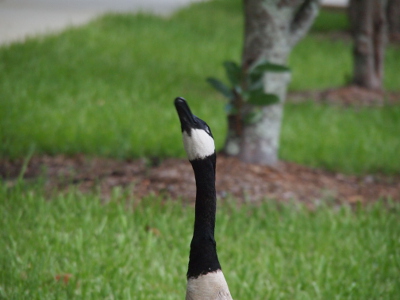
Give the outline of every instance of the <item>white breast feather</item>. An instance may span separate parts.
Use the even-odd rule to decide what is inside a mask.
[[[199,276],[198,278],[192,278],[188,279],[186,296],[186,300],[232,300],[231,293],[230,295],[229,289],[223,274],[221,270],[218,271]]]
[[[192,129],[190,137],[184,130],[183,135],[183,141],[186,152],[189,160],[201,159],[206,157],[214,153],[215,149],[214,141],[212,137],[203,130],[201,129]]]

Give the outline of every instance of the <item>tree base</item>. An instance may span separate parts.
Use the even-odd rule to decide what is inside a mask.
[[[290,103],[301,103],[311,101],[318,103],[348,107],[346,106],[357,107],[377,107],[385,105],[400,105],[400,92],[396,91],[376,91],[363,88],[356,86],[346,86],[337,88],[325,90],[312,90],[289,92],[287,101]]]

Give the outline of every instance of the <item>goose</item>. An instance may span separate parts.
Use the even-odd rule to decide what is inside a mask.
[[[187,275],[187,279],[186,300],[228,300],[232,298],[218,259],[214,234],[215,225],[216,205],[215,173],[216,169],[216,154],[213,136],[209,127],[203,120],[193,115],[185,99],[178,96],[174,102],[180,120],[184,147],[188,158],[192,166],[195,175],[196,187],[195,217],[193,237],[191,242]]]

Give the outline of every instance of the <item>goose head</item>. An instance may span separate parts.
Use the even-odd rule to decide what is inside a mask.
[[[210,127],[204,121],[192,114],[192,113],[185,99],[180,97],[177,97],[174,102],[181,124],[184,147],[186,151],[189,161],[202,160],[214,155],[215,153],[215,148],[214,139]]]

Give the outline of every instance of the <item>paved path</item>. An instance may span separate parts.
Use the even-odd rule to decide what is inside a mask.
[[[194,2],[203,0],[0,0],[0,44],[7,44],[14,41],[22,40],[26,37],[61,30],[67,26],[74,26],[83,24],[100,14],[111,11],[119,12],[140,11],[147,11],[165,15],[170,13],[182,6]],[[323,0],[323,3],[341,5],[346,4],[347,0]]]
[[[81,25],[87,22],[91,19],[103,13],[112,11],[116,12],[143,11],[147,11],[159,14],[167,15],[180,7],[199,0],[0,0],[0,44],[6,44],[15,41],[22,40],[26,37],[61,30],[67,26],[72,26]]]

